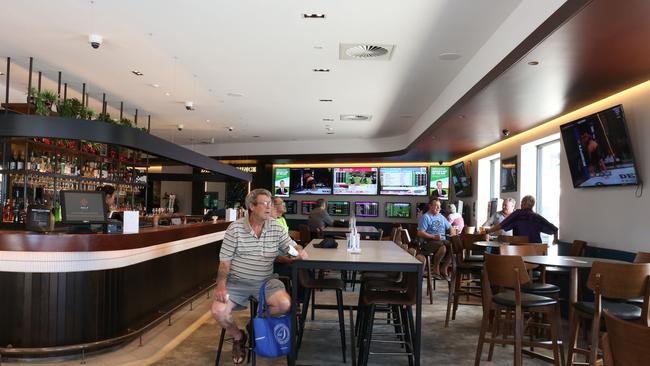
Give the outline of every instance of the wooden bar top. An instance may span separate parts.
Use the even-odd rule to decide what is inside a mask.
[[[169,226],[164,226],[145,228],[140,228],[139,233],[125,234],[71,234],[58,232],[48,233],[42,233],[14,230],[0,230],[0,251],[56,252],[82,252],[127,250],[141,248],[218,232],[225,231],[230,222],[219,221],[216,223],[208,222]]]

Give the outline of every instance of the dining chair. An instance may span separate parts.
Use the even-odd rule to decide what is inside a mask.
[[[307,246],[308,243],[312,241],[311,233],[307,224],[299,224],[300,240],[301,243],[303,247]]]
[[[450,247],[449,253],[452,257],[452,262],[451,279],[449,282],[449,288],[445,323],[444,327],[448,327],[450,318],[455,321],[456,314],[459,304],[459,299],[461,295],[473,296],[480,297],[480,291],[472,291],[473,287],[467,282],[478,281],[475,277],[480,278],[481,272],[483,268],[483,262],[473,261],[465,261],[463,254],[463,245],[460,236],[452,236],[450,239]],[[462,286],[463,282],[466,282],[465,286]],[[466,275],[468,280],[463,279]]]
[[[528,243],[529,241],[529,237],[524,235],[518,236],[499,235],[497,238],[497,241],[513,244],[524,243]]]
[[[460,235],[463,248],[463,260],[473,262],[483,262],[483,253],[475,253],[477,250],[473,243],[479,241],[487,241],[489,238],[488,234],[472,234],[464,233]]]
[[[499,248],[501,255],[515,255],[523,257],[526,256],[545,256],[548,252],[548,244],[530,243],[522,243],[515,245],[501,245]],[[529,271],[529,274],[533,280],[540,280],[541,284],[546,284],[545,266],[538,266],[540,265],[526,263],[526,267]],[[547,291],[547,296],[554,294],[559,295],[560,288],[554,285],[544,286],[537,286],[534,281],[527,290],[531,291],[535,294],[533,287],[539,287],[538,291]]]
[[[635,255],[634,262],[635,263],[650,263],[650,252],[639,252]]]
[[[490,344],[488,356],[488,362],[492,359],[495,344],[514,344],[514,365],[519,366],[523,365],[523,346],[530,346],[553,349],[553,363],[558,366],[562,363],[559,337],[561,322],[559,304],[557,300],[552,298],[523,292],[521,286],[531,281],[521,256],[493,255],[486,252],[482,280],[483,314],[475,359],[475,366],[479,366],[482,353],[482,349],[485,342]],[[525,341],[524,334],[527,326],[535,325],[524,320],[525,313],[534,314],[543,314],[549,321],[548,327],[550,331],[550,344],[546,341],[533,340]],[[513,322],[510,318],[502,319],[500,314],[514,312],[514,338],[509,338],[505,331],[509,328],[502,323]],[[487,332],[491,324],[490,337],[486,337]],[[500,331],[503,331],[503,338],[498,338]]]
[[[611,315],[623,320],[638,322],[645,326],[650,326],[648,307],[650,294],[650,264],[614,263],[601,262],[595,261],[592,266],[587,283],[587,287],[594,292],[594,301],[579,301],[573,304],[574,310],[574,316],[570,325],[570,335],[567,366],[574,365],[574,357],[576,353],[586,356],[590,365],[596,364],[599,342],[600,322],[603,311],[608,311]],[[590,349],[579,348],[577,343],[580,330],[580,324],[582,320],[591,320],[590,340]],[[641,307],[619,300],[624,300],[643,296],[643,302]]]
[[[618,318],[605,311],[604,316],[607,332],[603,338],[604,360],[604,366],[650,365],[650,352],[648,352],[648,346],[650,343],[650,327],[632,323]]]

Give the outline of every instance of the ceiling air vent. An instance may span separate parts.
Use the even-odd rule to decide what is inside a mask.
[[[339,51],[339,58],[342,60],[390,60],[394,46],[395,45],[381,44],[340,44]]]
[[[343,114],[341,115],[340,116],[340,120],[343,121],[367,121],[371,120],[372,116],[371,115],[355,114]]]

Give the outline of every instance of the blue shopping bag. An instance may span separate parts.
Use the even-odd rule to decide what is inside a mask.
[[[292,333],[291,313],[283,314],[281,316],[273,317],[267,315],[263,316],[264,311],[266,307],[265,290],[266,282],[261,286],[258,299],[259,303],[257,316],[253,320],[253,324],[255,339],[255,346],[254,350],[257,355],[264,357],[278,357],[287,355],[291,350],[292,342],[291,331]]]

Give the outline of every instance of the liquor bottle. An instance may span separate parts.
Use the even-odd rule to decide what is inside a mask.
[[[24,155],[21,153],[18,158],[16,162],[16,169],[19,170],[23,170],[24,168]]]
[[[54,218],[55,222],[60,222],[61,220],[61,208],[60,204],[58,200],[56,200],[54,206]]]
[[[20,219],[20,206],[18,198],[18,191],[17,193],[16,198],[13,209],[13,214],[12,221],[14,224],[18,224]]]
[[[16,169],[17,161],[17,157],[16,153],[14,153],[10,161],[9,168],[10,170],[14,170]]]

